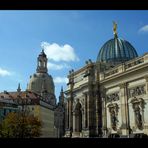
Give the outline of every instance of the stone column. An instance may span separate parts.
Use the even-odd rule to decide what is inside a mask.
[[[103,134],[102,132],[103,135],[101,136],[106,137],[107,135],[107,113],[106,100],[105,91],[103,96],[102,94],[100,97],[100,101],[99,101],[101,108],[100,113],[99,111],[101,118],[100,116],[102,129]],[[102,91],[101,89],[101,93],[104,93]]]
[[[102,98],[102,112],[103,118],[102,119],[103,125],[102,125],[104,133],[103,133],[106,138],[107,134],[107,111],[106,102],[106,98],[104,98],[106,97]]]
[[[72,103],[70,99],[69,101],[69,128],[71,131],[72,125],[72,112],[71,103]]]
[[[124,136],[129,136],[129,117],[128,102],[128,94],[127,87],[127,83],[122,83],[120,86],[120,95],[121,109],[122,124],[121,127],[122,131],[122,135]]]
[[[90,128],[90,122],[91,118],[90,113],[91,112],[90,107],[90,95],[88,93],[87,98],[87,126],[88,130],[90,130],[89,126]]]
[[[94,127],[95,123],[93,123],[94,121],[95,111],[94,100],[95,100],[92,96],[91,92],[88,93],[87,101],[87,105],[88,103],[87,108],[87,122],[88,126],[87,124],[88,128],[89,131],[87,132],[89,133],[89,137],[93,135],[94,135],[95,131]]]
[[[86,129],[87,127],[87,93],[84,93],[84,122],[83,126],[84,124],[83,128]]]
[[[85,127],[85,103],[83,101],[84,105],[83,103],[82,114],[82,132]]]
[[[75,112],[73,112],[73,132],[77,131],[76,130],[76,125],[75,116]]]
[[[67,101],[67,110],[66,108],[67,112],[66,119],[67,120],[66,123],[67,127],[65,128],[69,129],[69,101]]]
[[[98,109],[99,111],[98,102],[98,94],[96,94],[96,99],[95,103],[96,111],[96,118],[95,116],[96,120],[96,135],[100,134],[99,133],[98,131],[99,123],[99,117],[98,113],[99,115]]]
[[[144,118],[146,118],[143,116],[147,116],[145,111],[145,114],[144,112],[144,108],[142,108],[142,115],[144,126],[144,131],[147,135],[148,134],[148,130],[147,126],[148,128],[147,123]],[[148,96],[148,76],[143,77],[145,78],[145,91],[147,98]]]
[[[146,93],[148,96],[148,76],[145,77],[146,82],[145,85],[146,83],[145,88]]]

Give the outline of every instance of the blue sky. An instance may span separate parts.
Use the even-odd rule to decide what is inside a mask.
[[[112,26],[112,22],[116,21],[118,25],[118,36],[130,42],[134,46],[137,51],[139,55],[143,55],[144,53],[148,51],[148,46],[147,42],[148,34],[148,11],[141,10],[135,11],[131,10],[127,11],[99,10],[90,10],[86,11],[82,10],[76,11],[72,10],[50,11],[52,10],[47,11],[43,10],[39,11],[27,11],[29,10],[21,11],[17,10],[7,11],[8,10],[2,11],[1,9],[0,14],[0,91],[14,91],[17,89],[18,83],[21,83],[22,90],[25,90],[30,76],[31,75],[36,72],[37,58],[38,55],[41,51],[41,47],[44,47],[46,52],[48,56],[48,73],[51,74],[54,80],[56,89],[56,97],[58,98],[60,91],[62,85],[66,90],[66,78],[68,73],[72,68],[76,70],[85,65],[85,61],[92,58],[92,61],[96,61],[99,50],[107,40],[113,38]]]

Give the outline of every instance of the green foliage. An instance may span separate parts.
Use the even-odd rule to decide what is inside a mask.
[[[33,116],[34,115],[27,115],[24,113],[15,113],[11,112],[13,113],[9,113],[3,121],[0,126],[0,137],[7,138],[28,138],[39,137],[40,135],[41,126],[41,122],[38,118]]]

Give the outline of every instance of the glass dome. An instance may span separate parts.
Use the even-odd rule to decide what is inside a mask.
[[[126,61],[130,60],[137,57],[138,55],[134,47],[127,41],[123,39],[119,38],[118,39],[117,32],[114,33],[114,38],[108,41],[104,44],[100,50],[98,55],[97,58],[97,62],[111,63],[114,64],[122,63]]]
[[[119,62],[124,62],[137,57],[138,55],[135,49],[129,42],[122,39],[117,38],[113,38],[115,39],[112,39],[106,42],[100,50],[97,58],[97,61],[108,63],[109,62],[114,62],[112,63]]]

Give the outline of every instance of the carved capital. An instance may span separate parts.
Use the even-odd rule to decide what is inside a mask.
[[[128,83],[120,83],[119,86],[121,88],[126,88],[128,85]]]
[[[147,83],[148,81],[148,76],[145,76],[144,78],[146,81]]]
[[[84,91],[86,92],[83,92],[83,95],[86,97],[88,95],[88,91]]]

